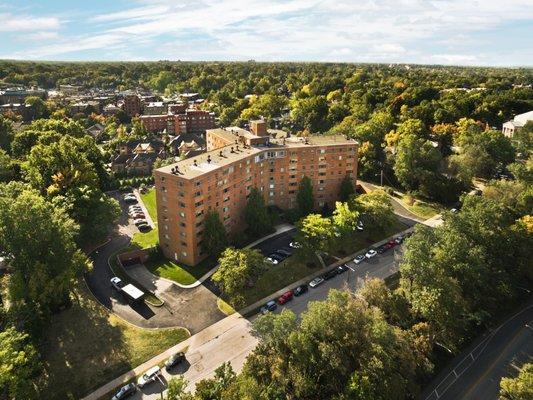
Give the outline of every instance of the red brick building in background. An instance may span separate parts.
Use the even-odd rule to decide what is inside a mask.
[[[187,133],[203,133],[208,129],[215,128],[215,114],[212,112],[202,110],[188,109],[178,114],[174,114],[170,113],[171,105],[169,108],[169,114],[157,115],[145,115],[139,116],[140,120],[149,132],[156,133],[166,130],[167,133],[177,135]],[[181,106],[173,108],[180,110]]]
[[[158,215],[159,243],[166,257],[192,266],[207,257],[203,244],[205,215],[210,211],[217,211],[229,235],[245,229],[244,210],[251,189],[256,186],[263,193],[266,203],[285,209],[296,207],[296,199],[299,183],[303,176],[308,176],[312,182],[316,209],[327,204],[333,207],[338,197],[342,180],[348,175],[356,186],[357,171],[357,143],[341,136],[312,136],[307,138],[295,137],[273,138],[268,133],[264,121],[251,121],[252,132],[237,127],[207,130],[208,151],[191,159],[187,159],[154,171]]]
[[[130,117],[134,117],[140,115],[141,113],[141,101],[140,97],[136,94],[132,94],[124,96],[124,110],[126,114]]]

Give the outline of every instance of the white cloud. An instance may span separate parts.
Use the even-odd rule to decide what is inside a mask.
[[[479,58],[475,55],[455,54],[436,54],[431,56],[431,58],[438,62],[442,62],[448,64],[475,64],[480,62]]]
[[[309,60],[373,61],[419,62],[472,63],[479,61],[460,47],[466,45],[475,48],[475,33],[491,30],[510,22],[533,20],[532,0],[506,0],[504,8],[499,0],[468,1],[462,0],[219,0],[183,0],[178,3],[174,0],[143,0],[134,2],[131,8],[117,12],[97,15],[87,19],[78,18],[93,35],[84,34],[70,35],[69,40],[50,37],[49,42],[20,53],[25,56],[37,58],[61,56],[80,51],[99,49],[107,53],[109,47],[127,49],[129,55],[137,54],[138,59],[208,59]],[[151,51],[144,53],[141,42],[145,40],[151,40],[158,45]],[[32,29],[41,32],[53,30],[41,27]],[[0,31],[3,26],[0,13]]]
[[[398,44],[388,43],[381,43],[383,44],[379,44],[372,46],[372,50],[377,53],[394,54],[398,54],[405,53],[406,49],[402,46]]]
[[[34,31],[55,29],[59,28],[60,24],[59,19],[52,17],[36,17],[24,15],[15,15],[8,13],[2,13],[0,16],[0,32],[13,32]]]
[[[26,34],[23,38],[27,40],[42,41],[48,40],[55,39],[59,38],[59,35],[57,31],[36,31],[38,32]]]

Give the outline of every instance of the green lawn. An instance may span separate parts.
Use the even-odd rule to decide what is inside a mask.
[[[421,218],[426,219],[433,217],[441,212],[441,207],[435,204],[425,202],[421,200],[415,199],[408,195],[405,195],[401,198],[396,198],[404,207],[414,214]]]
[[[273,293],[294,282],[304,278],[309,275],[319,270],[319,268],[309,268],[303,263],[299,261],[293,256],[276,265],[272,265],[259,279],[254,286],[246,291],[245,296],[245,305],[249,305]]]
[[[162,257],[162,258],[156,261],[152,260],[148,261],[145,265],[152,273],[158,276],[173,280],[181,284],[188,285],[195,282],[211,269],[215,267],[216,263],[213,259],[207,259],[195,266],[188,266]]]
[[[109,312],[95,301],[82,289],[72,307],[52,317],[50,325],[44,333],[44,341],[40,349],[45,370],[44,376],[38,382],[41,391],[41,398],[55,400],[71,398],[80,398],[114,378],[158,354],[162,351],[186,339],[190,334],[183,328],[148,330],[135,327],[123,321]]]
[[[136,232],[133,236],[131,243],[132,247],[141,249],[146,248],[152,247],[158,244],[158,229],[156,228],[148,232],[144,233],[140,232]]]
[[[154,223],[155,224],[157,225],[157,214],[156,197],[156,193],[155,188],[152,188],[144,194],[140,195],[143,202],[148,211],[148,212]]]

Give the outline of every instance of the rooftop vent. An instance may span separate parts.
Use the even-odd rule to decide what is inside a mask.
[[[198,166],[197,161],[195,158],[193,161],[193,165],[196,166]]]
[[[223,158],[224,156],[222,150],[219,152],[219,156]]]
[[[207,163],[211,163],[211,158],[209,154],[207,157]]]
[[[235,147],[231,147],[230,150],[231,153],[235,153],[234,148]]]

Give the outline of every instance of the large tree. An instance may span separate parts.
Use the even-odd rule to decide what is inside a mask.
[[[206,214],[204,225],[204,236],[203,247],[210,256],[214,257],[218,257],[227,246],[228,244],[227,232],[217,212],[215,211],[211,211]]]
[[[383,233],[390,229],[396,224],[398,219],[395,213],[389,196],[383,190],[374,190],[372,192],[358,196],[350,202],[350,209],[358,212],[364,225],[364,229],[372,233]]]
[[[329,249],[333,235],[333,224],[330,218],[323,217],[319,214],[310,214],[299,222],[299,231],[297,237],[298,242],[302,245],[301,253],[310,258],[317,251],[326,251]]]
[[[301,217],[304,217],[309,214],[314,210],[314,200],[312,184],[310,178],[305,175],[301,180],[299,184],[297,195],[297,199],[298,211]]]
[[[370,306],[362,299],[347,292],[331,290],[326,301],[309,303],[308,309],[301,317],[301,322],[295,327],[295,319],[288,310],[278,315],[274,314],[261,317],[255,322],[255,331],[260,339],[259,345],[247,360],[243,374],[252,377],[263,387],[264,393],[270,391],[276,399],[291,395],[295,398],[315,399],[334,398],[342,394],[351,399],[403,399],[417,394],[418,390],[415,380],[425,362],[426,355],[413,351],[414,335],[386,323],[382,312]]]
[[[246,223],[247,223],[249,232],[255,237],[267,234],[272,231],[272,222],[269,214],[262,194],[257,187],[253,187],[250,192],[245,209],[244,215]]]
[[[13,271],[9,277],[9,296],[13,302],[21,301],[40,306],[43,310],[54,309],[67,302],[74,279],[89,266],[87,259],[77,248],[74,240],[79,228],[72,220],[64,209],[47,201],[35,191],[16,184],[0,187],[0,247]]]
[[[33,379],[40,370],[40,363],[38,358],[38,354],[33,344],[29,340],[29,335],[19,332],[14,327],[9,327],[0,333],[0,396],[12,399],[34,399],[38,398],[36,389],[33,383]]]
[[[0,148],[7,152],[11,152],[11,143],[13,139],[14,134],[13,136],[12,122],[6,118],[2,115],[0,115]]]
[[[413,134],[405,134],[400,138],[395,159],[394,168],[394,172],[399,183],[407,190],[415,190],[419,188],[420,184],[430,180],[435,179],[441,160],[440,152],[427,140]]]
[[[341,182],[339,193],[339,200],[342,202],[347,202],[355,193],[355,191],[353,183],[353,179],[348,175],[346,175]]]
[[[518,377],[510,378],[505,377],[501,379],[500,384],[499,400],[529,400],[533,398],[533,363],[527,363],[521,367]]]
[[[219,266],[216,272],[213,274],[212,278],[220,287],[223,293],[226,295],[233,306],[242,306],[244,302],[244,295],[247,288],[253,286],[266,267],[264,257],[257,249],[237,249],[230,247],[225,250],[219,259]]]

